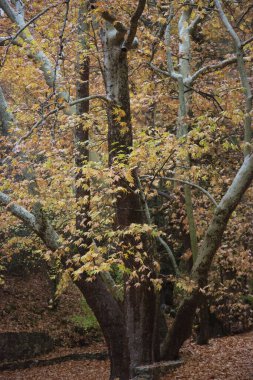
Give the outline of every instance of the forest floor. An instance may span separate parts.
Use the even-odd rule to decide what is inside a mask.
[[[80,299],[81,295],[75,287],[71,286],[63,293],[56,311],[48,309],[48,301],[50,297],[50,285],[47,278],[43,272],[39,272],[27,277],[21,276],[6,276],[6,282],[0,289],[0,332],[13,331],[45,331],[59,344],[54,351],[34,359],[31,367],[24,369],[0,371],[0,380],[74,380],[109,380],[109,361],[100,354],[107,351],[103,341],[96,341],[98,337],[91,334],[84,334],[76,323],[84,312]],[[199,346],[188,340],[181,351],[181,356],[184,361],[183,365],[169,374],[166,375],[160,380],[253,380],[253,332],[210,340],[209,344],[205,346]],[[100,355],[100,360],[83,360],[86,353]],[[55,362],[49,366],[47,361]]]
[[[169,374],[163,376],[161,380],[246,380],[253,380],[253,332],[243,334],[210,340],[209,344],[205,346],[199,346],[191,341],[186,342],[181,354],[184,360],[184,364]],[[69,361],[48,366],[30,368],[22,370],[0,372],[0,380],[43,380],[45,379],[50,380],[108,380],[109,376],[109,364],[108,360],[89,360],[77,361],[69,360]],[[102,352],[105,348],[102,343],[98,343],[85,348],[87,352]],[[75,352],[80,352],[85,349],[75,348]],[[47,359],[56,353],[45,356]],[[63,354],[71,352],[66,349]]]
[[[57,310],[51,310],[48,306],[52,294],[50,282],[45,270],[41,270],[29,275],[6,275],[4,285],[0,287],[0,334],[8,331],[15,332],[25,331],[26,332],[46,332],[53,338],[57,346],[67,347],[71,347],[89,344],[94,338],[93,334],[85,334],[81,331],[78,322],[83,315],[84,317],[84,311],[82,307],[82,296],[77,287],[70,284],[61,295]]]

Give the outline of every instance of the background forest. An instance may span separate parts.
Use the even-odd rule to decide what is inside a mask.
[[[180,348],[192,332],[199,344],[206,344],[211,337],[242,332],[252,329],[253,319],[252,235],[253,201],[252,183],[253,175],[252,114],[253,0],[237,1],[152,1],[83,1],[79,0],[45,1],[0,0],[0,255],[1,287],[5,286],[9,275],[19,267],[19,275],[38,267],[45,267],[52,287],[48,300],[50,308],[56,309],[64,291],[72,282],[78,287],[94,314],[90,318],[99,324],[107,345],[111,368],[110,379],[126,380],[135,377],[138,365],[178,358]]]

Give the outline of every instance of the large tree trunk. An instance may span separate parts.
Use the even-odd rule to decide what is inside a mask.
[[[107,25],[107,28],[101,32],[104,52],[105,78],[107,97],[113,102],[112,106],[108,108],[108,139],[109,165],[120,162],[127,164],[129,155],[132,148],[132,131],[130,105],[128,78],[128,70],[127,53],[122,47],[124,40],[124,33],[117,32],[115,29]],[[154,288],[150,280],[146,277],[145,281],[141,281],[138,285],[136,280],[126,278],[125,287],[124,314],[127,342],[129,347],[125,347],[129,354],[130,377],[134,375],[134,368],[140,364],[151,363],[154,359],[154,354],[156,338],[154,333],[155,323],[156,298]],[[115,228],[123,230],[129,227],[131,223],[143,224],[143,215],[141,202],[139,196],[136,191],[137,185],[130,187],[128,181],[123,177],[116,183],[128,191],[118,194],[116,206]],[[139,270],[138,266],[133,257],[125,261],[125,265],[131,270]],[[123,245],[134,247],[136,244],[133,237],[127,235]],[[116,119],[115,109],[116,107],[121,109],[122,116],[120,121]],[[136,181],[136,174],[133,170],[132,175]],[[144,236],[144,245],[149,243]]]
[[[75,283],[81,291],[90,307],[94,313],[99,323],[107,344],[111,367],[110,380],[118,378],[121,380],[125,380],[129,379],[129,358],[125,340],[126,336],[122,309],[110,292],[100,276],[96,276],[92,281],[87,281],[87,277],[85,274]],[[83,168],[89,159],[89,151],[87,145],[85,145],[89,138],[89,132],[82,123],[75,126],[75,161],[77,169],[76,179],[78,184],[76,187],[76,198],[78,207],[76,218],[76,239],[82,238],[82,244],[77,247],[79,254],[84,256],[92,242],[87,238],[85,233],[88,232],[90,216],[89,217],[90,205],[90,187],[88,182],[83,176]],[[77,66],[79,74],[79,78],[77,82],[77,98],[84,98],[89,96],[89,60],[88,56],[83,57],[88,48],[86,40],[87,36],[88,26],[85,21],[87,16],[87,4],[85,3],[79,8],[79,42],[82,49],[78,55],[77,60]],[[76,113],[80,115],[89,113],[89,101],[78,103]],[[85,203],[82,201],[86,199]]]
[[[108,291],[105,284],[98,275],[93,281],[86,281],[85,276],[83,276],[80,280],[76,282],[77,285],[81,291],[90,307],[94,313],[99,323],[107,344],[109,354],[111,369],[110,380],[118,379],[123,380],[129,380],[130,376],[129,371],[129,359],[128,350],[125,331],[124,314],[122,309],[117,302]]]

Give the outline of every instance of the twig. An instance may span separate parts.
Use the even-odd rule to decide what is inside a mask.
[[[218,205],[213,196],[206,190],[199,185],[196,184],[186,180],[182,180],[175,178],[163,176],[160,176],[156,178],[177,182],[191,186],[196,188],[205,194],[215,206],[216,208]],[[153,177],[149,175],[145,175],[141,177],[144,178],[151,178]]]
[[[142,189],[140,178],[136,174],[137,184],[140,192],[140,196],[144,206],[144,210],[148,225],[152,225],[152,222],[150,213],[147,201],[144,193]],[[176,262],[174,255],[172,251],[168,245],[164,240],[162,237],[158,236],[155,238],[162,244],[166,251],[169,257],[172,264],[175,275],[179,276],[179,269]]]
[[[62,27],[59,38],[59,51],[56,60],[54,71],[54,76],[52,90],[55,95],[57,76],[57,72],[60,65],[59,63],[62,58],[63,58],[64,40],[64,35],[67,23],[68,16],[69,12],[69,4],[70,0],[67,0],[65,1],[66,7],[63,24]]]
[[[220,62],[216,64],[210,65],[205,66],[201,68],[192,75],[190,80],[192,83],[201,75],[215,71],[217,71],[229,65],[237,62],[237,60],[236,56],[234,56],[232,57],[227,59]]]
[[[244,141],[247,143],[250,143],[253,137],[252,122],[252,115],[251,117],[253,102],[253,96],[250,83],[247,72],[244,62],[244,56],[243,45],[239,37],[232,26],[222,8],[221,2],[218,0],[213,0],[220,16],[222,22],[234,41],[236,53],[237,62],[238,70],[243,90],[244,90],[245,100],[244,127]],[[251,148],[246,144],[245,145],[244,154],[245,156],[251,153]]]
[[[151,181],[150,185],[151,187],[156,177],[166,164],[170,159],[174,153],[175,151],[173,150],[170,155],[166,158],[162,164],[155,172]]]
[[[102,95],[91,95],[91,96],[83,98],[78,99],[69,103],[62,105],[53,110],[52,110],[45,115],[33,125],[27,133],[19,139],[17,143],[14,146],[12,150],[14,152],[16,151],[18,146],[32,134],[35,129],[36,129],[51,116],[57,113],[61,110],[63,110],[69,107],[72,107],[82,102],[89,101],[95,99],[99,99],[107,103],[111,103],[110,102],[106,96]],[[7,156],[3,161],[2,159],[2,164],[6,163],[7,158]]]
[[[219,110],[224,111],[222,107],[216,98],[214,94],[203,92],[205,91],[198,90],[190,86],[185,85],[185,87],[188,89],[184,92],[192,91],[198,94],[204,98],[208,99],[213,101],[214,105],[217,105]]]
[[[236,26],[239,27],[244,18],[249,12],[253,7],[253,3],[252,5],[249,5],[249,6],[245,12],[243,12],[243,13],[239,19],[236,23]]]
[[[251,37],[250,38],[243,42],[242,43],[243,48],[245,46],[253,41],[253,36]]]
[[[23,26],[18,30],[14,36],[3,38],[0,39],[0,46],[5,46],[5,42],[8,41],[8,43],[6,46],[5,53],[4,51],[4,56],[1,62],[1,66],[2,68],[4,64],[9,50],[10,46],[15,43],[15,41],[20,34],[30,25],[50,10],[60,5],[62,5],[62,2],[59,3],[50,5],[50,6],[46,8],[35,16],[30,20]],[[12,19],[11,15],[8,11],[7,15]],[[7,11],[6,9],[3,10]]]

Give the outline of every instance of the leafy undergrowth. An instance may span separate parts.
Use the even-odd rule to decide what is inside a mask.
[[[253,380],[253,332],[245,334],[211,340],[209,345],[205,346],[198,346],[194,343],[188,341],[182,351],[182,356],[186,362],[182,366],[164,377],[160,380],[245,380]],[[5,371],[0,374],[0,380],[40,380],[44,379],[51,380],[74,380],[109,380],[109,364],[108,360],[102,361],[70,361],[55,365],[44,367],[35,367],[30,369],[15,371]],[[86,348],[87,351],[92,352],[102,351],[104,347],[102,343],[96,343],[96,344]],[[64,349],[64,354],[70,352]],[[59,354],[63,354],[62,350]],[[53,355],[51,354],[46,357]]]

